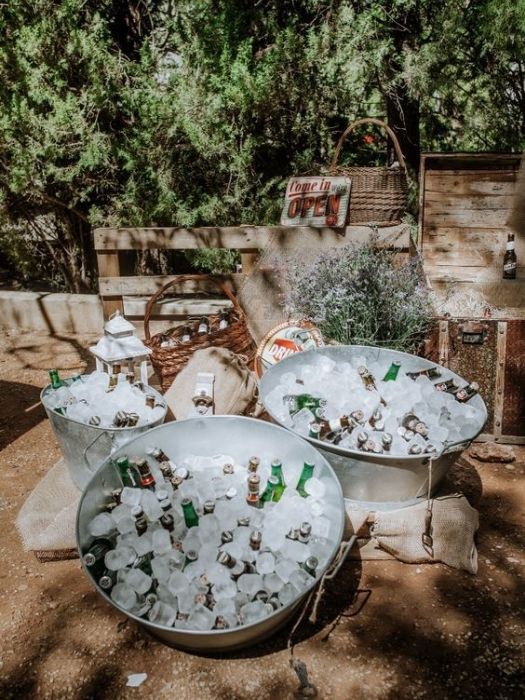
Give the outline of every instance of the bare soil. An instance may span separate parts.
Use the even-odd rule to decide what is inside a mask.
[[[7,335],[0,340],[0,484],[1,577],[0,616],[0,698],[97,699],[144,698],[188,700],[232,700],[305,697],[297,694],[298,680],[289,664],[290,654],[286,647],[291,625],[265,642],[244,651],[216,657],[199,656],[172,649],[156,641],[108,605],[95,592],[82,573],[78,560],[40,564],[32,553],[23,551],[14,523],[18,510],[39,480],[60,456],[49,424],[38,401],[40,388],[46,383],[48,367],[55,366],[66,373],[86,368],[88,338]],[[408,565],[393,561],[348,561],[327,593],[317,625],[303,622],[296,634],[295,656],[305,663],[320,698],[382,700],[402,698],[511,700],[525,697],[524,606],[525,447],[516,449],[517,460],[510,465],[481,463],[468,459],[455,466],[451,477],[480,512],[479,547],[479,573],[475,576],[440,565]],[[126,688],[127,674],[147,672],[147,680],[138,688]]]

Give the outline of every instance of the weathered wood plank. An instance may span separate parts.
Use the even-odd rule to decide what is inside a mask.
[[[497,353],[496,378],[494,404],[494,432],[497,437],[502,434],[503,413],[505,380],[505,366],[506,348],[507,324],[504,320],[497,324]]]
[[[198,299],[176,298],[168,298],[160,301],[153,306],[152,313],[152,318],[159,318],[168,316],[183,317],[194,317],[205,316],[219,312],[223,308],[231,307],[231,302],[226,299]],[[143,317],[148,299],[137,297],[124,297],[123,302],[125,315],[135,317]]]
[[[97,251],[97,260],[99,276],[107,277],[112,276],[116,277],[120,275],[120,268],[118,251],[114,249],[107,249],[102,251]],[[103,312],[106,319],[113,313],[118,310],[122,313],[123,309],[122,299],[115,297],[111,297],[108,295],[102,295],[102,300]]]
[[[137,295],[152,295],[168,282],[174,279],[175,275],[164,276],[153,276],[101,277],[99,281],[99,291],[102,296]],[[193,294],[205,292],[210,292],[216,295],[221,293],[210,280],[187,280],[173,287],[173,294]],[[217,277],[224,283],[235,290],[239,288],[245,278],[245,274],[233,274]]]
[[[495,210],[491,209],[483,210],[452,210],[436,212],[429,208],[426,213],[425,218],[426,224],[432,226],[438,226],[442,225],[447,227],[452,226],[460,228],[470,228],[487,227],[502,228],[506,226],[506,222],[509,214],[509,210]]]
[[[444,211],[448,212],[470,210],[511,210],[513,203],[514,195],[506,194],[489,194],[465,195],[457,192],[447,193],[428,191],[426,198],[426,206],[427,210],[435,212]]]
[[[120,229],[102,228],[94,230],[94,242],[96,250],[118,250],[173,249],[224,248],[254,253],[263,248],[272,240],[278,246],[280,241],[296,235],[299,239],[307,233],[312,233],[326,240],[327,244],[344,234],[349,240],[359,243],[368,241],[373,233],[373,228],[366,226],[351,226],[340,229],[325,227],[321,228],[303,227],[286,227],[276,226],[260,227],[209,227],[184,229],[180,228],[124,228]],[[379,242],[400,249],[408,249],[410,236],[409,228],[402,224],[398,226],[380,228],[378,232]]]
[[[525,267],[517,267],[517,280],[503,280],[501,270],[492,267],[480,266],[472,266],[466,267],[462,265],[453,266],[449,265],[432,264],[425,265],[431,283],[438,282],[458,282],[483,284],[496,283],[513,290],[517,293],[524,291],[521,283],[525,282]]]
[[[428,269],[446,267],[466,268],[475,267],[484,268],[488,266],[496,265],[499,261],[502,261],[502,255],[499,250],[483,249],[474,248],[465,246],[463,249],[459,246],[454,249],[447,249],[443,247],[436,246],[426,251],[425,256],[426,265]]]
[[[441,171],[437,171],[431,174],[427,172],[425,180],[425,193],[441,193],[446,194],[469,195],[510,196],[514,194],[515,189],[516,173],[499,173],[495,180],[493,173],[477,173],[475,178],[471,175],[457,174],[445,173]]]

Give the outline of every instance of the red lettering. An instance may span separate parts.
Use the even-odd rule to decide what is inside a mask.
[[[322,195],[317,197],[315,201],[314,211],[313,215],[316,217],[324,216],[326,211],[327,197],[326,195]]]
[[[301,211],[301,217],[305,217],[307,212],[312,208],[315,202],[315,198],[311,197],[305,197],[302,202]]]
[[[333,194],[328,196],[326,211],[327,215],[337,215],[339,211],[341,200],[341,196]]]
[[[298,217],[302,201],[302,198],[296,197],[290,201],[288,209],[288,217],[293,218]]]

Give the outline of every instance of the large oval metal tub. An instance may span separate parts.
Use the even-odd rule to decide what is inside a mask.
[[[344,523],[344,501],[339,481],[325,458],[306,441],[288,431],[268,423],[248,418],[229,416],[213,416],[205,418],[196,418],[165,424],[139,436],[116,452],[113,456],[141,454],[150,446],[160,447],[175,462],[190,454],[212,456],[220,452],[226,452],[242,463],[246,463],[252,454],[257,454],[262,459],[273,459],[277,454],[284,464],[291,461],[313,461],[317,467],[319,477],[327,480],[325,500],[329,507],[336,535],[326,567],[318,571],[309,588],[289,604],[260,621],[230,630],[192,631],[159,626],[120,609],[96,584],[86,566],[84,572],[105,600],[167,644],[191,651],[214,653],[237,649],[259,642],[271,635],[287,622],[322,575],[338,551],[342,536]],[[81,555],[92,539],[87,530],[88,523],[102,509],[112,490],[122,485],[111,461],[107,460],[90,481],[80,501],[77,516],[77,544]]]
[[[79,490],[83,490],[97,469],[115,449],[131,440],[138,435],[164,422],[167,410],[167,405],[163,396],[152,387],[148,387],[148,392],[154,395],[157,403],[161,404],[164,409],[162,416],[155,421],[144,426],[117,428],[111,429],[88,425],[72,419],[66,415],[62,415],[48,408],[45,401],[46,394],[52,390],[50,384],[42,390],[40,397],[72,479]]]
[[[411,455],[400,457],[385,455],[374,455],[354,450],[345,449],[316,439],[308,438],[328,459],[341,483],[345,498],[370,509],[385,510],[409,506],[428,495],[429,456]],[[281,376],[287,372],[298,373],[299,369],[314,355],[326,356],[337,362],[348,362],[357,356],[365,357],[367,362],[399,360],[402,364],[402,371],[412,371],[440,366],[423,358],[394,350],[365,346],[352,345],[319,348],[292,355],[270,368],[263,376],[260,382],[260,399],[274,421],[282,425],[265,404],[265,397],[279,384]],[[478,394],[469,403],[482,410],[482,418],[477,424],[469,426],[468,434],[463,435],[461,442],[449,445],[439,457],[432,460],[431,493],[435,493],[440,482],[461,453],[482,430],[487,418],[486,406]],[[453,377],[465,384],[465,380],[447,369],[440,367],[446,377]]]

